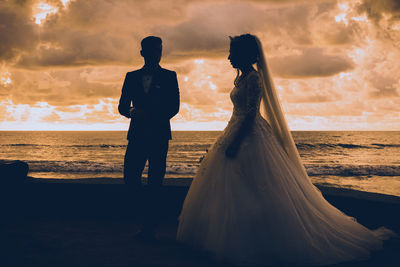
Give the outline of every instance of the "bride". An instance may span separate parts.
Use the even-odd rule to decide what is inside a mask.
[[[367,258],[371,250],[382,248],[382,241],[396,234],[383,227],[373,231],[366,228],[327,202],[319,191],[311,182],[304,168],[282,112],[276,92],[264,57],[261,43],[255,35],[245,34],[231,38],[229,61],[238,71],[230,97],[234,105],[233,114],[226,128],[203,160],[186,197],[179,220],[177,239],[182,242],[211,252],[219,259],[238,264],[250,265],[255,264],[268,265],[281,264],[320,265]],[[257,71],[253,68],[253,64],[257,64]]]

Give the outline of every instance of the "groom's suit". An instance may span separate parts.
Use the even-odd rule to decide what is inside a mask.
[[[152,74],[152,81],[146,94],[143,84],[143,76],[147,74],[145,68],[127,73],[123,86],[118,108],[121,115],[130,118],[129,110],[132,102],[133,107],[144,110],[149,114],[149,120],[132,119],[130,125],[127,137],[129,141],[137,139],[142,140],[146,140],[163,141],[171,139],[170,119],[178,113],[179,109],[179,92],[176,73],[172,71],[158,67]]]
[[[124,169],[124,179],[125,183],[136,189],[141,187],[141,176],[147,160],[149,161],[148,182],[152,194],[161,186],[165,174],[166,164],[166,159],[168,148],[168,142],[171,137],[170,119],[178,113],[180,104],[178,83],[176,73],[172,71],[164,69],[158,66],[155,70],[150,71],[144,67],[141,69],[127,73],[122,89],[122,92],[118,107],[120,114],[131,119],[127,137],[128,141],[128,145],[125,156]],[[135,115],[131,118],[130,110],[131,106],[146,113],[145,117]],[[151,76],[151,82],[146,84],[144,79]]]

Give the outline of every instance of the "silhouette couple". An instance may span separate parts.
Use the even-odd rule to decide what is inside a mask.
[[[179,219],[177,240],[203,250],[210,251],[219,259],[242,265],[320,265],[367,258],[371,250],[382,248],[382,241],[396,234],[383,227],[376,230],[368,229],[327,202],[317,188],[312,184],[302,163],[284,116],[263,51],[261,42],[256,36],[249,34],[231,37],[228,60],[238,72],[230,96],[233,103],[232,115],[225,129],[203,159],[186,196]],[[147,206],[144,212],[144,221],[137,237],[153,239],[159,217],[162,200],[160,191],[165,173],[168,143],[171,138],[170,120],[179,110],[179,92],[176,73],[159,67],[162,51],[162,40],[150,35],[141,41],[141,53],[145,62],[143,68],[126,74],[119,105],[119,113],[131,119],[124,165],[124,179],[138,201],[146,201]],[[140,199],[142,190],[141,177],[146,161],[149,162],[147,193]]]

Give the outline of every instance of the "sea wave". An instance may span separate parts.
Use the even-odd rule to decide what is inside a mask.
[[[21,144],[1,144],[0,147],[50,147],[55,148],[53,147],[60,148],[58,147],[69,148],[115,148],[124,148],[128,145],[121,145],[105,144],[85,145],[57,145],[35,144],[23,143]]]
[[[28,161],[30,168],[30,172],[51,172],[58,173],[56,172],[69,173],[123,173],[123,164],[119,162],[101,162],[79,161]],[[193,175],[197,172],[198,164],[175,164],[168,164],[166,171],[167,174]],[[144,170],[144,173],[147,173],[147,165]]]
[[[88,173],[113,172],[122,172],[122,167],[120,163],[105,162],[81,161],[27,161],[30,171],[35,172],[51,172]]]
[[[314,143],[300,142],[295,144],[299,150],[322,149],[372,149],[395,148],[400,148],[400,144],[386,144],[380,143],[362,144],[340,143]],[[0,147],[52,147],[75,148],[126,148],[127,144],[72,144],[74,145],[66,144],[51,144],[53,145],[39,144],[23,143],[19,144],[15,143],[16,144],[0,144]],[[212,144],[196,143],[192,143],[190,144],[175,144],[171,145],[170,150],[177,151],[201,151],[209,149]]]
[[[79,173],[123,173],[123,166],[122,162],[103,162],[81,161],[28,161],[31,172],[46,172]],[[355,165],[345,164],[341,165],[337,164],[306,164],[305,166],[307,171],[310,176],[321,176],[325,175],[346,176],[400,176],[400,165]],[[193,176],[197,171],[199,164],[185,163],[175,163],[167,163],[167,168],[166,173],[172,175],[184,175]],[[147,166],[144,171],[146,174],[147,170]]]
[[[126,145],[120,145],[104,144],[97,144],[95,145],[71,145],[68,147],[83,148],[123,148],[128,146]]]
[[[55,144],[51,145],[39,144],[21,143],[23,144],[0,144],[0,147],[40,147],[63,148],[90,148],[88,149],[95,148],[126,148],[127,146],[126,144],[122,145],[114,144],[78,144],[71,145],[61,144],[59,145]],[[212,145],[208,144],[175,144],[171,146],[170,150],[175,151],[186,151],[190,152],[197,151],[204,151],[210,147]]]
[[[18,143],[16,144],[1,144],[0,146],[5,147],[49,147],[52,145],[38,144],[27,144],[23,143],[19,144]]]
[[[348,164],[338,165],[339,164],[332,165],[308,164],[304,167],[306,167],[307,173],[311,176],[333,175],[338,176],[400,176],[400,165],[352,165]]]
[[[320,149],[335,149],[339,148],[352,149],[382,149],[386,147],[396,147],[400,148],[400,144],[383,144],[375,143],[360,145],[356,144],[340,143],[297,143],[296,145],[299,150]]]
[[[400,144],[386,144],[374,143],[370,145],[372,145],[382,147],[400,147]]]

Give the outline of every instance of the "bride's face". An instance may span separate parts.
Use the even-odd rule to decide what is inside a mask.
[[[228,59],[230,62],[233,68],[240,68],[244,66],[248,63],[242,52],[241,50],[236,47],[231,45],[230,47]]]

